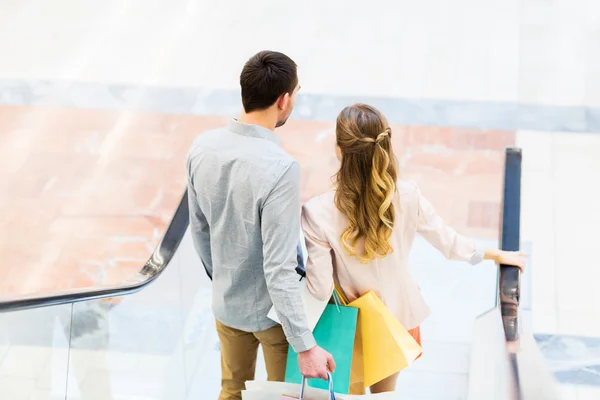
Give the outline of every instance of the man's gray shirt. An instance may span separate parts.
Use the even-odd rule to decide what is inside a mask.
[[[190,213],[190,227],[195,248],[213,280],[213,309],[216,319],[227,326],[247,332],[263,331],[277,325],[266,316],[273,304],[289,342],[296,352],[307,351],[316,344],[308,325],[300,294],[299,276],[294,269],[298,264],[296,251],[300,229],[300,181],[300,165],[279,146],[278,137],[269,129],[232,120],[227,127],[206,132],[195,140],[188,155],[188,194]]]

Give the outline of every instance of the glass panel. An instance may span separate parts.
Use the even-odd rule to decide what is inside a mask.
[[[202,355],[194,351],[194,331],[197,327],[195,318],[196,314],[189,314],[193,306],[198,313],[198,304],[193,299],[197,297],[204,305],[204,314],[211,315],[207,305],[211,303],[199,293],[200,274],[205,274],[201,265],[197,260],[184,272],[181,267],[180,258],[177,253],[160,278],[139,293],[125,297],[76,303],[73,309],[73,331],[72,335],[67,400],[80,399],[166,399],[170,400],[185,399],[188,391],[189,379]]]
[[[65,399],[69,355],[69,341],[71,326],[71,318],[72,304],[57,306],[11,313],[0,313],[0,399],[8,399],[12,400],[27,399],[45,400],[50,399]]]
[[[220,388],[220,357],[218,340],[211,308],[211,283],[208,279],[193,247],[191,236],[188,231],[177,251],[175,258],[179,263],[182,293],[182,303],[184,307],[183,335],[180,344],[184,358],[185,368],[189,399],[217,399]]]
[[[474,334],[470,352],[468,392],[467,399],[507,400],[511,398],[516,383],[513,376],[513,371],[509,362],[500,308],[496,307],[481,316],[474,322]]]

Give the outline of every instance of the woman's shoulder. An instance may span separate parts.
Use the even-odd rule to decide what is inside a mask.
[[[310,199],[304,204],[303,209],[313,212],[326,211],[331,211],[332,208],[335,208],[335,191],[331,190],[315,196]]]
[[[316,196],[312,198],[303,205],[302,210],[302,224],[305,231],[321,232],[322,233],[329,230],[336,225],[334,222],[338,220],[337,212],[338,212],[334,202],[335,196],[335,192],[329,191]]]
[[[401,200],[404,196],[405,200],[417,200],[420,191],[418,185],[414,181],[408,180],[397,180],[397,191],[401,198]]]

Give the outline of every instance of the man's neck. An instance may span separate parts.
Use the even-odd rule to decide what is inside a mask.
[[[239,122],[246,124],[257,125],[273,131],[274,131],[277,123],[276,119],[273,119],[269,112],[266,110],[264,111],[257,111],[249,113],[242,112],[242,113],[238,119]]]

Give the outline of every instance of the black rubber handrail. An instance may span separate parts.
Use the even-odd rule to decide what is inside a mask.
[[[518,251],[520,247],[520,221],[521,199],[521,175],[522,153],[520,148],[506,148],[505,156],[504,189],[503,188],[500,240],[500,246],[502,250],[513,251]],[[518,310],[520,295],[520,271],[518,267],[502,265],[500,266],[499,293],[501,310],[504,328],[507,342],[517,340],[519,336],[518,315]]]
[[[117,297],[134,293],[143,289],[155,280],[166,268],[178,247],[187,229],[189,222],[189,210],[186,190],[183,195],[171,221],[163,237],[152,254],[139,273],[139,279],[134,282],[117,285],[51,293],[50,294],[12,297],[0,297],[0,312],[15,311],[27,309],[45,307],[112,297]]]

